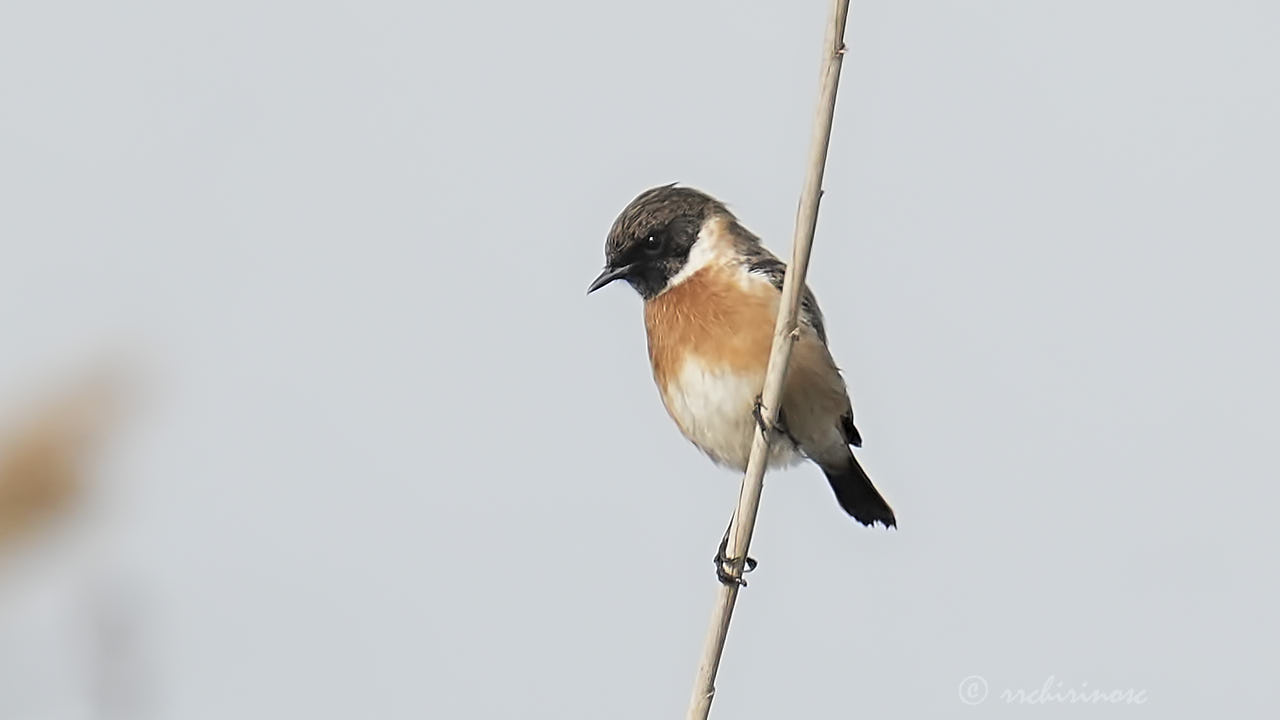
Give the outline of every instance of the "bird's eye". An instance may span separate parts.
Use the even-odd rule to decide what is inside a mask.
[[[664,244],[663,237],[658,234],[653,234],[646,237],[643,244],[645,252],[652,255],[657,254],[662,251]]]

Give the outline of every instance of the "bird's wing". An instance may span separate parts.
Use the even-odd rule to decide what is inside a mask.
[[[747,267],[748,271],[766,278],[781,292],[787,265],[761,246],[757,251],[747,258]],[[812,327],[823,343],[827,343],[823,316],[813,293],[806,284],[801,297],[800,319],[803,324]]]
[[[748,256],[747,265],[748,271],[766,278],[781,292],[787,265],[763,247],[758,247],[757,251]],[[811,326],[825,346],[827,341],[823,316],[813,293],[806,284],[801,297],[800,323]],[[851,405],[849,411],[840,417],[840,429],[847,442],[856,447],[862,447],[862,438],[854,423],[853,413]]]

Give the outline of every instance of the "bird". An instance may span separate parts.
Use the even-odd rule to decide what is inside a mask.
[[[699,190],[673,183],[645,190],[624,207],[609,230],[605,244],[605,267],[587,289],[589,294],[622,279],[642,297],[650,366],[665,409],[683,435],[718,465],[745,472],[755,429],[765,430],[760,413],[760,399],[773,338],[786,266],[720,201]],[[823,471],[841,509],[863,526],[897,527],[895,514],[850,449],[862,446],[846,384],[829,350],[825,320],[812,291],[806,285],[802,294],[797,331],[767,466],[782,467],[809,459]],[[723,562],[724,541],[716,561]]]

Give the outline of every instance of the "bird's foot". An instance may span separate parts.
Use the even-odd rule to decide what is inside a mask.
[[[734,560],[727,557],[728,534],[727,533],[719,546],[713,561],[715,565],[717,578],[721,583],[728,585],[735,584],[744,587],[748,584],[744,579],[730,574],[729,570],[733,568]],[[742,573],[746,574],[754,570],[758,564],[756,560],[748,556],[744,558]]]
[[[753,407],[752,414],[761,433],[767,437],[769,433],[769,428],[763,416],[763,406],[761,396],[756,396]]]

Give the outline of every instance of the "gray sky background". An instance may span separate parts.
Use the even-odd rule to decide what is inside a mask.
[[[585,298],[614,215],[642,188],[678,180],[722,197],[780,255],[787,256],[815,96],[826,2],[263,3],[5,3],[0,10],[0,420],[13,420],[23,399],[119,349],[139,368],[139,402],[100,465],[101,495],[86,525],[0,575],[0,716],[88,718],[76,589],[104,583],[132,609],[148,718],[656,718],[683,714],[715,589],[710,558],[736,497],[737,477],[706,462],[665,417],[648,372],[638,298],[622,285]],[[713,711],[716,717],[1250,717],[1273,705],[1277,641],[1276,325],[1280,179],[1280,6],[1268,2],[855,1],[810,283],[821,301],[866,442],[860,457],[899,514],[899,532],[871,532],[846,520],[814,467],[769,475],[753,554],[762,562],[738,605]],[[1008,705],[1001,690],[1039,688],[1051,677],[1071,688],[1145,690],[1145,706]],[[976,708],[960,702],[958,685],[980,674],[992,695]]]

